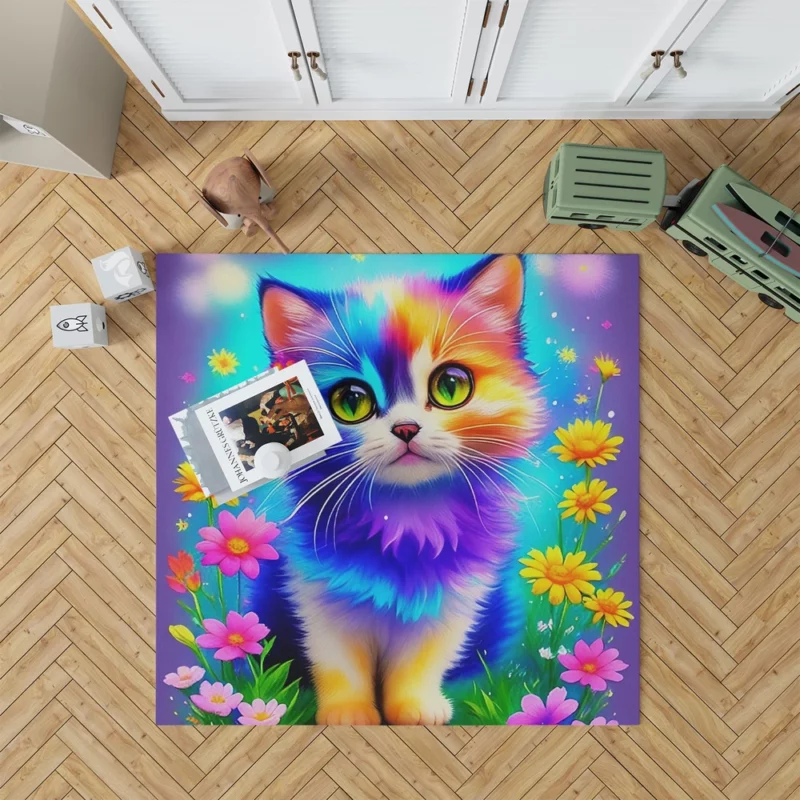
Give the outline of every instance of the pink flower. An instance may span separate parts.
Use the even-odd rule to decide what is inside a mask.
[[[218,565],[221,572],[228,577],[233,576],[241,570],[247,578],[254,579],[259,575],[258,559],[274,560],[278,559],[278,553],[269,543],[278,535],[279,529],[274,523],[265,521],[264,515],[256,517],[251,509],[246,508],[236,517],[228,511],[222,511],[219,515],[219,529],[212,527],[200,528],[200,536],[205,540],[197,545],[197,549],[205,554],[201,562],[203,566]]]
[[[258,642],[269,634],[270,630],[266,625],[260,623],[257,616],[254,612],[249,612],[243,616],[233,610],[227,613],[226,623],[213,619],[204,619],[203,625],[207,633],[198,636],[196,641],[199,646],[205,648],[218,648],[214,654],[215,659],[226,661],[243,658],[248,654],[259,655],[264,648]]]
[[[561,686],[552,690],[547,696],[546,706],[538,696],[531,694],[526,695],[521,701],[522,711],[511,714],[506,723],[510,725],[556,725],[577,710],[579,703],[575,700],[567,699],[567,690]]]
[[[238,708],[240,715],[238,723],[244,725],[265,725],[270,726],[277,725],[287,709],[286,704],[278,704],[277,700],[272,698],[266,705],[262,699],[254,699],[252,704],[245,703],[241,703]]]
[[[597,716],[588,724],[591,726],[619,726],[619,721],[612,719],[607,721],[605,717],[601,716]],[[572,721],[572,726],[586,726],[586,723],[582,722],[578,720]]]
[[[573,655],[567,653],[558,656],[559,662],[568,669],[560,675],[566,683],[578,683],[589,686],[593,691],[604,691],[607,687],[607,681],[617,682],[622,680],[621,670],[627,669],[629,665],[616,658],[619,654],[618,649],[612,648],[604,650],[602,639],[597,639],[593,644],[587,645],[582,639],[576,643]]]
[[[181,689],[189,687],[193,685],[203,678],[205,670],[198,666],[186,667],[188,666],[179,666],[177,671],[166,675],[163,680],[165,684]]]
[[[234,693],[231,683],[223,685],[220,681],[212,684],[205,680],[200,687],[200,694],[191,695],[192,702],[201,710],[221,716],[227,716],[240,705],[243,698],[242,693]]]
[[[187,371],[182,376],[181,374],[180,379],[186,383],[192,383],[196,381],[196,376],[192,373]]]
[[[608,320],[605,320],[602,324],[601,322],[601,327],[602,327],[606,330],[610,329],[612,327],[612,323]]]

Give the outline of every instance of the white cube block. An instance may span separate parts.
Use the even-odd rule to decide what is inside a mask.
[[[50,307],[52,337],[54,347],[58,348],[73,349],[104,346],[108,344],[105,307],[90,303],[80,303],[68,305],[58,305]]]
[[[126,247],[91,260],[104,298],[119,301],[124,301],[153,290],[154,287],[142,254],[130,247]]]

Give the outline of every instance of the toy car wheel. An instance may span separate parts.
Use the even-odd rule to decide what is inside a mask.
[[[591,223],[579,223],[578,227],[592,230],[603,229],[607,227],[601,224]]]
[[[771,308],[782,310],[784,307],[783,305],[772,297],[764,293],[759,293],[758,296],[762,303]]]
[[[691,241],[687,240],[683,240],[682,243],[683,247],[689,252],[699,257],[703,257],[707,256],[707,252],[703,250]]]

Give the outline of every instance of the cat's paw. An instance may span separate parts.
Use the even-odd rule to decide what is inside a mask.
[[[411,696],[406,696],[392,700],[388,700],[384,709],[384,713],[387,723],[397,725],[442,725],[448,723],[452,716],[452,707],[450,701],[438,691],[436,694],[421,697]]]
[[[316,717],[317,724],[324,725],[377,725],[381,723],[380,715],[377,709],[372,703],[359,701],[326,704],[318,709]]]

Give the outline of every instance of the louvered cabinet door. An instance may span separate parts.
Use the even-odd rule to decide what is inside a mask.
[[[654,107],[679,104],[683,108],[701,107],[704,111],[718,104],[731,107],[737,104],[770,104],[783,102],[800,89],[800,2],[793,0],[709,0],[703,10],[702,24],[695,23],[682,32],[671,45],[670,50],[684,51],[680,58],[686,76],[682,78],[670,62],[637,93],[633,103]]]
[[[552,112],[575,110],[581,117],[591,116],[592,107],[624,106],[642,83],[639,74],[647,64],[650,52],[658,48],[662,41],[673,39],[702,4],[703,0],[568,0],[509,0],[505,24],[499,32],[495,49],[486,77],[481,105],[509,109],[540,109]]]
[[[189,112],[196,110],[208,113],[207,118],[224,118],[224,111],[303,108],[317,105],[304,60],[297,60],[297,70],[292,70],[291,52],[300,52],[300,44],[289,0],[105,0],[76,0],[81,7],[165,111]]]
[[[464,105],[487,0],[291,0],[307,60],[314,53],[319,70],[311,76],[320,107],[360,110],[366,114],[372,109],[445,108],[450,105]]]

